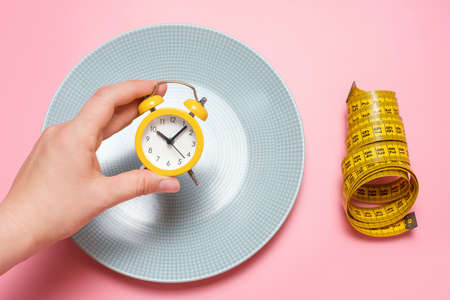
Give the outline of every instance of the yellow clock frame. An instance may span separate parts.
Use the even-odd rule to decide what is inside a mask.
[[[148,170],[164,176],[176,176],[187,172],[193,168],[201,157],[204,145],[204,140],[202,131],[197,121],[188,113],[180,109],[174,108],[161,108],[149,113],[139,125],[136,133],[135,144],[136,152],[140,160]],[[174,115],[179,117],[186,121],[192,128],[196,136],[197,144],[193,157],[187,164],[177,169],[171,170],[167,170],[161,169],[153,165],[146,157],[142,145],[142,138],[146,128],[150,122],[159,117],[165,115]]]

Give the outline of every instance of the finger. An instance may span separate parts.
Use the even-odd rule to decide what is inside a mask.
[[[116,109],[113,116],[107,126],[103,130],[103,139],[106,139],[130,124],[139,114],[138,111],[138,105],[141,100],[135,100],[135,101],[117,108]]]
[[[121,130],[125,127],[129,125],[133,120],[139,116],[138,106],[145,97],[142,97],[137,99],[132,101],[132,102],[122,106],[116,107],[115,111],[110,121],[107,126],[103,130],[103,140],[107,138]],[[158,87],[157,94],[164,96],[167,89],[167,85],[163,84]]]
[[[129,125],[133,120],[139,116],[138,106],[145,97],[141,97],[125,105],[120,106],[116,108],[112,117],[110,121],[107,126],[103,130],[103,136],[102,140],[106,139],[121,130],[125,127]],[[163,96],[166,93],[167,85],[163,84],[158,87],[157,95],[158,94]]]
[[[174,177],[167,177],[156,174],[148,170],[134,170],[125,172],[115,176],[104,178],[104,188],[109,191],[109,194],[107,206],[110,207],[118,203],[143,195],[154,193],[173,193],[179,191],[180,187],[178,180]]]
[[[77,116],[76,119],[89,134],[98,137],[102,130],[107,126],[114,114],[116,108],[120,106],[128,104],[137,99],[145,96],[151,94],[156,83],[156,81],[148,80],[133,80],[116,83],[108,86],[101,87],[84,105]],[[162,86],[156,91],[162,95],[164,94],[166,87]]]

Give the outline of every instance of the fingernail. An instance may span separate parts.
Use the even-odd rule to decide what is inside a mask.
[[[162,180],[159,184],[158,189],[155,191],[158,193],[173,193],[178,191],[180,187],[178,182],[176,180],[170,179],[165,179],[167,180]]]
[[[160,84],[158,87],[158,89],[156,93],[160,95],[162,95],[164,91],[165,87],[166,84]],[[159,80],[158,83],[163,82],[163,80]]]

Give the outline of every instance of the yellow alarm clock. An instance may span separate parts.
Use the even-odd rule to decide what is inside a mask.
[[[135,142],[135,146],[137,154],[144,167],[158,174],[166,176],[176,176],[187,172],[190,176],[196,185],[200,185],[192,170],[201,156],[204,145],[204,139],[202,131],[195,117],[204,121],[208,118],[208,113],[204,106],[207,100],[204,96],[201,100],[198,100],[197,93],[193,86],[185,82],[172,80],[158,82],[153,89],[152,94],[144,98],[138,107],[139,114],[141,115],[148,111],[151,111],[142,121],[139,125],[136,133]],[[169,83],[181,84],[188,87],[193,90],[194,99],[188,99],[184,102],[184,106],[190,111],[188,112],[175,108],[166,108],[156,109],[156,106],[164,102],[163,97],[155,93],[160,85]]]

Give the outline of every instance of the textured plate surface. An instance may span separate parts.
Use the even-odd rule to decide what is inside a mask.
[[[304,141],[302,125],[294,102],[284,83],[264,59],[242,43],[224,34],[205,28],[189,25],[170,24],[143,28],[122,35],[99,47],[82,60],[70,73],[59,88],[47,112],[44,127],[72,119],[98,87],[120,81],[132,79],[174,79],[189,82],[196,87],[200,97],[207,96],[209,119],[204,123],[200,121],[205,137],[205,147],[202,157],[194,169],[201,185],[196,188],[187,175],[180,175],[181,192],[171,195],[148,195],[125,202],[102,213],[73,236],[74,241],[93,258],[113,270],[140,279],[164,282],[180,282],[197,280],[221,273],[239,264],[259,250],[281,226],[295,201],[302,177],[304,161]],[[134,136],[140,117],[132,124],[103,143],[97,154],[104,174],[111,175],[140,167],[134,148]],[[182,102],[192,94],[183,86],[169,85],[164,106],[183,108]]]

